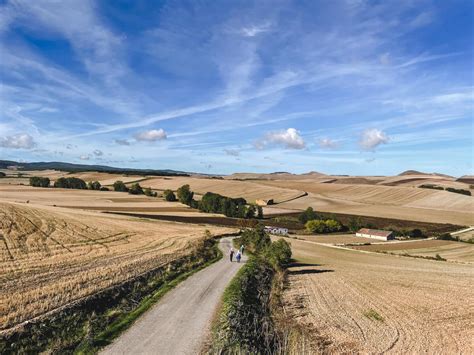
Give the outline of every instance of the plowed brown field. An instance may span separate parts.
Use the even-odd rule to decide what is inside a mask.
[[[289,284],[284,293],[284,306],[287,313],[315,335],[319,349],[328,353],[350,353],[437,354],[474,353],[474,348],[474,298],[471,293],[474,282],[474,265],[469,265],[399,257],[390,255],[362,252],[317,244],[310,242],[289,239],[296,259],[300,264],[289,269]]]
[[[123,216],[103,215],[99,213],[43,206],[0,202],[0,325],[2,330],[57,308],[162,265],[191,252],[195,244],[203,238],[206,229],[216,234],[232,232],[234,229],[202,225],[192,225],[161,221],[139,220]]]

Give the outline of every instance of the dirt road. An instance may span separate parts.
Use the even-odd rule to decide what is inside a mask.
[[[198,353],[204,342],[210,328],[210,323],[225,287],[236,273],[242,264],[237,262],[229,263],[228,252],[231,246],[231,238],[223,238],[220,243],[220,247],[224,254],[223,259],[190,277],[164,296],[162,300],[150,310],[112,344],[103,350],[101,354],[194,354]]]

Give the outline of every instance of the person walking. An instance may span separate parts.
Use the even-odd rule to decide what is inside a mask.
[[[230,262],[234,261],[233,260],[234,250],[231,246],[230,253]]]
[[[241,245],[240,250],[240,254],[243,255],[244,253],[244,245]]]
[[[241,259],[241,254],[239,250],[236,255],[236,259],[239,264]]]

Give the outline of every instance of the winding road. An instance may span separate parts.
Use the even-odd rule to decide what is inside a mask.
[[[194,354],[199,353],[209,333],[212,319],[216,311],[225,287],[238,271],[242,264],[237,262],[229,263],[228,252],[232,243],[232,238],[222,238],[219,245],[225,256],[219,261],[191,276],[165,295],[162,299],[110,345],[103,350],[100,354]]]

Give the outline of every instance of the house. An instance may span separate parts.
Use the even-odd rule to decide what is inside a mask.
[[[394,239],[394,235],[392,231],[388,231],[372,229],[362,228],[356,234],[357,237],[361,237],[370,238],[387,241],[389,240],[393,240]]]
[[[288,233],[288,229],[286,228],[269,226],[265,226],[264,228],[265,232],[269,233],[270,234],[287,235]]]
[[[259,206],[263,206],[272,205],[274,204],[274,200],[272,199],[264,200],[266,199],[258,199],[254,202]]]

